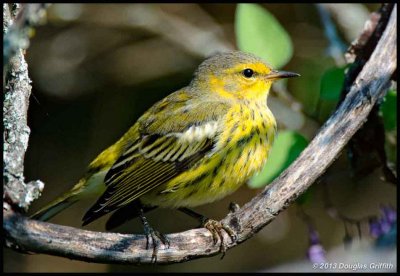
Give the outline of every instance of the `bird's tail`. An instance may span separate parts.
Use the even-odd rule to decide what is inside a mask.
[[[75,203],[81,199],[86,198],[100,194],[103,190],[102,185],[104,173],[100,173],[91,176],[82,178],[71,190],[65,193],[32,215],[31,218],[39,220],[46,221],[56,215],[63,210]]]
[[[52,202],[41,209],[31,216],[32,219],[38,219],[36,220],[46,221],[56,215],[63,210],[75,203],[77,200],[72,197],[66,196],[61,196]]]
[[[31,216],[31,218],[46,221],[73,204],[82,199],[99,196],[107,189],[104,183],[104,179],[108,171],[117,159],[121,153],[122,147],[124,140],[121,138],[118,142],[108,148],[101,153],[97,157],[89,166],[89,170],[85,176],[69,191],[65,193],[47,205]],[[134,127],[132,131],[137,131]]]
[[[83,178],[69,191],[63,194],[59,197],[42,208],[31,216],[31,218],[43,221],[47,221],[60,212],[78,201],[81,198],[80,193],[83,189],[85,185],[86,180],[87,179]]]

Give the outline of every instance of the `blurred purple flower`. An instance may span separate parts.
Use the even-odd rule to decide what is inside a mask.
[[[326,262],[326,253],[324,249],[320,243],[318,232],[310,226],[309,227],[309,238],[310,246],[307,252],[307,258],[313,263],[319,263]]]
[[[309,260],[313,263],[321,263],[326,262],[326,258],[325,251],[322,246],[321,244],[314,244],[310,246],[307,252],[307,256]]]
[[[397,210],[389,206],[381,206],[381,211],[383,215],[381,218],[377,219],[378,218],[373,218],[369,220],[369,227],[370,235],[375,238],[378,238],[386,234],[388,234],[396,223],[397,219]]]
[[[389,232],[391,228],[392,224],[393,223],[391,223],[385,218],[381,218],[379,221],[380,226],[382,234],[385,234]]]
[[[320,243],[319,236],[318,232],[314,229],[311,227],[309,227],[309,240],[311,245],[319,244]]]
[[[397,221],[397,213],[396,209],[393,208],[389,206],[382,206],[381,209],[382,212],[386,221],[390,223],[391,224]]]
[[[382,233],[382,231],[379,223],[377,219],[370,219],[369,222],[369,231],[371,236],[375,238],[379,237]]]

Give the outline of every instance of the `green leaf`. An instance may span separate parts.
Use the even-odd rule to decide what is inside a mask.
[[[304,205],[306,203],[310,201],[313,196],[313,191],[312,187],[315,187],[313,186],[308,189],[296,199],[296,203],[300,205]]]
[[[288,34],[273,15],[261,6],[257,4],[238,4],[236,11],[235,26],[236,37],[238,48],[242,51],[252,53],[262,58],[272,66],[272,67],[277,69],[283,67],[291,58],[293,54],[293,49],[292,42]]]
[[[255,176],[250,180],[249,185],[252,188],[259,188],[264,186],[271,182],[274,179],[283,171],[297,158],[307,145],[308,141],[300,134],[294,131],[284,131],[279,133],[278,133],[273,146],[270,152],[268,159],[265,166],[259,174]]]
[[[394,130],[397,126],[397,91],[393,90],[389,90],[384,98],[384,100],[380,107],[380,109],[382,113],[385,129],[389,131]]]
[[[339,98],[343,87],[346,67],[342,67],[340,68],[336,67],[334,68],[328,69],[323,75],[321,79],[320,98],[324,100],[331,101],[337,101]]]
[[[294,81],[288,83],[290,91],[296,99],[298,101],[302,104],[304,113],[313,119],[317,111],[320,100],[320,89],[322,76],[325,71],[326,70],[334,65],[332,58],[326,56],[322,56],[317,59],[310,59],[302,58],[301,57],[296,70],[302,74],[302,77],[298,78]]]
[[[346,66],[344,67],[334,67],[326,70],[321,78],[320,87],[320,92],[317,111],[316,115],[319,122],[324,122],[330,115],[335,108],[340,97],[342,90],[344,82]]]

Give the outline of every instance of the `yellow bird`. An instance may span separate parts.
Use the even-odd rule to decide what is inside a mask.
[[[155,235],[164,243],[168,242],[163,235],[152,229],[144,216],[144,211],[159,207],[176,208],[201,220],[203,226],[211,231],[215,243],[222,228],[231,233],[229,228],[192,211],[186,208],[213,202],[234,192],[251,177],[262,169],[267,159],[276,131],[276,120],[267,105],[267,96],[274,80],[299,76],[295,73],[273,70],[266,62],[254,55],[237,51],[217,54],[204,61],[198,68],[189,85],[171,94],[155,104],[114,144],[102,152],[89,166],[87,173],[72,189],[36,213],[33,217],[42,220],[47,220],[78,200],[92,196],[100,197],[83,217],[83,226],[110,212],[117,210],[106,224],[108,229],[115,227],[131,217],[139,216],[143,222],[147,241],[151,235],[156,250]]]

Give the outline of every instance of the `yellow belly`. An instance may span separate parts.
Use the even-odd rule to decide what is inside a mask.
[[[275,131],[276,123],[269,110],[266,110],[267,114],[262,115],[258,114],[252,116],[251,109],[247,120],[234,122],[235,117],[228,114],[226,124],[230,126],[221,135],[217,145],[215,151],[201,160],[192,168],[158,188],[142,196],[140,199],[145,205],[154,205],[162,207],[176,208],[181,207],[192,207],[212,202],[222,198],[234,192],[251,177],[262,169],[267,159],[269,150],[273,142]]]

